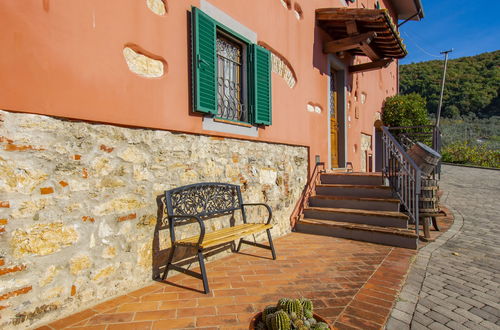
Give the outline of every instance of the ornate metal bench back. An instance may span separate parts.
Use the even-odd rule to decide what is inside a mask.
[[[216,183],[208,182],[206,183],[199,183],[172,189],[165,192],[167,211],[169,215],[196,215],[202,218],[206,218],[217,215],[227,214],[242,208],[242,199],[240,187],[236,185],[221,183]]]

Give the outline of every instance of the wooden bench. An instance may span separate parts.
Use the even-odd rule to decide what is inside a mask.
[[[173,189],[165,192],[165,201],[171,241],[171,250],[166,265],[162,280],[166,278],[170,269],[175,270],[202,279],[205,293],[209,293],[209,289],[204,262],[204,257],[203,253],[206,249],[240,239],[236,252],[239,251],[243,243],[271,250],[272,258],[276,259],[275,252],[270,231],[271,226],[272,210],[268,205],[263,203],[243,203],[240,187],[236,185],[221,183],[199,183]],[[187,246],[196,248],[201,272],[200,274],[173,264],[175,249],[179,246]],[[233,214],[237,211],[241,212],[242,224],[228,227],[207,233],[204,224],[204,220]],[[175,233],[175,227],[185,221],[196,221],[199,226],[199,233],[189,237],[177,240]],[[268,214],[266,223],[253,223],[247,221],[245,208],[255,206],[266,207]],[[242,237],[266,230],[269,241],[269,245],[260,244],[242,239]]]

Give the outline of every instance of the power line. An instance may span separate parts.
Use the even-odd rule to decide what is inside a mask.
[[[429,56],[436,58],[442,58],[442,56],[440,55],[436,55],[429,52],[424,49],[418,45],[418,43],[404,31],[402,31],[406,36],[407,37],[411,40],[414,45],[415,46],[424,53]]]

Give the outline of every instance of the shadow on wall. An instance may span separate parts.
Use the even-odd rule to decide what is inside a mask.
[[[315,23],[314,30],[313,53],[312,60],[313,58],[313,67],[319,70],[322,75],[328,75],[329,71],[328,64],[329,66],[328,56],[329,55],[323,52],[323,43],[331,39],[327,33]],[[355,57],[348,53],[344,52],[342,56],[335,55],[348,67],[354,64]],[[347,79],[346,83],[352,86],[352,74],[347,74]]]
[[[314,30],[313,53],[313,67],[319,70],[322,75],[329,75],[328,68],[328,59],[327,55],[323,51],[323,42],[328,39],[327,33],[320,28],[316,23],[314,26]]]

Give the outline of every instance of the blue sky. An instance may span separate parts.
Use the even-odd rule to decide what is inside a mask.
[[[403,64],[439,59],[444,59],[443,55],[438,54],[442,51],[453,48],[450,58],[469,56],[500,49],[500,0],[477,1],[465,0],[422,0],[425,17],[420,21],[409,21],[400,28],[400,33],[407,47],[409,55],[399,62]]]

